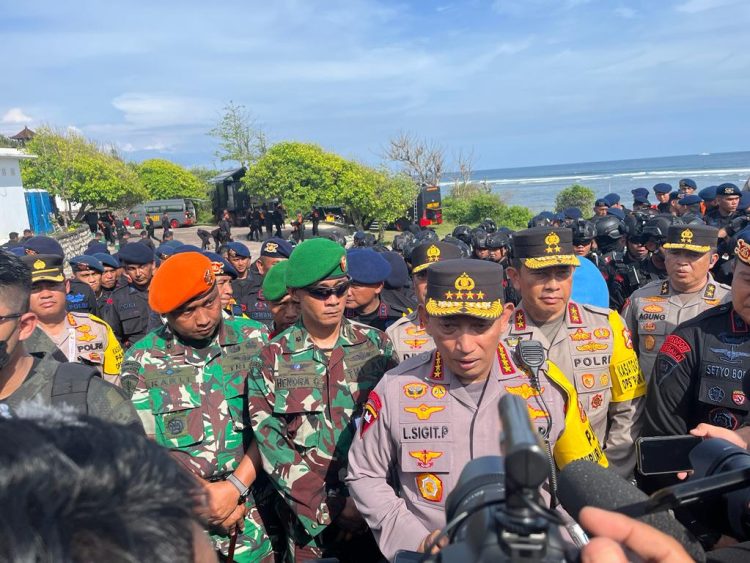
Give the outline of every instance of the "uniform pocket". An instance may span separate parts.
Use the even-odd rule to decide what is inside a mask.
[[[324,423],[323,406],[319,391],[315,389],[298,388],[290,390],[284,393],[277,392],[274,407],[274,415],[283,419],[287,437],[295,446],[297,450],[301,452],[318,447],[321,442],[321,434],[327,431]]]
[[[205,434],[203,414],[201,406],[201,397],[199,383],[191,383],[179,385],[171,385],[163,387],[154,387],[149,390],[149,397],[156,424],[156,438],[159,443],[169,447],[179,448],[199,443],[204,440]]]
[[[241,371],[228,374],[224,392],[228,406],[229,413],[232,419],[234,429],[241,432],[248,424],[247,387],[246,383],[247,377],[247,372]]]
[[[136,308],[130,308],[123,311],[119,311],[119,317],[125,335],[140,333],[145,327],[146,322],[141,316],[140,310]]]

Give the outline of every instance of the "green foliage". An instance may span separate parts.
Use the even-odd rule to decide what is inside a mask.
[[[22,142],[10,138],[0,134],[0,148],[22,148]]]
[[[208,196],[205,185],[193,174],[179,165],[163,159],[150,159],[142,162],[137,168],[138,177],[146,190],[150,199],[195,198],[204,199]]]
[[[243,179],[243,185],[251,194],[264,198],[280,197],[291,213],[296,209],[307,210],[313,205],[340,205],[345,207],[355,226],[360,229],[374,220],[384,223],[390,222],[403,215],[417,193],[416,187],[407,177],[373,169],[329,152],[314,144],[295,142],[282,142],[271,147],[246,174]]]
[[[570,207],[576,207],[585,213],[592,209],[595,199],[595,195],[594,191],[587,187],[577,184],[573,184],[559,192],[555,201],[555,211],[560,212]]]
[[[127,206],[143,199],[147,195],[133,168],[112,154],[111,150],[104,149],[73,131],[60,132],[43,126],[26,145],[27,152],[36,155],[35,159],[23,160],[21,170],[24,185],[30,188],[44,189],[54,196],[59,196],[66,202],[68,219],[72,219],[71,203],[81,204],[75,220],[80,220],[86,210],[95,207]]]
[[[529,221],[532,217],[532,213],[528,208],[521,206],[508,206],[497,194],[489,193],[478,193],[470,197],[465,198],[445,197],[442,202],[443,215],[445,219],[453,223],[473,225],[478,223],[487,218],[494,220],[498,226],[504,226],[516,230],[526,228]]]

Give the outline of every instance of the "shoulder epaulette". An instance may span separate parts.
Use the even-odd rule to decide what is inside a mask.
[[[432,352],[423,352],[423,353],[415,355],[405,359],[395,367],[388,371],[387,373],[394,375],[408,374],[416,368],[430,361],[432,357]]]

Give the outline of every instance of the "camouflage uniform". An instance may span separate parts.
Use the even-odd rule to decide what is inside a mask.
[[[67,312],[65,319],[65,325],[60,335],[47,335],[62,352],[70,362],[78,362],[96,367],[105,380],[116,385],[120,385],[120,371],[123,355],[123,351],[110,326],[105,322],[92,314]]]
[[[171,449],[175,458],[203,480],[219,481],[238,466],[250,441],[249,421],[245,404],[246,381],[251,360],[267,340],[266,328],[250,319],[224,319],[219,334],[207,348],[197,349],[183,343],[165,326],[149,333],[126,352],[122,372],[123,387],[132,393],[132,401],[142,421],[147,434],[153,436],[156,442]],[[235,561],[273,560],[271,544],[254,498],[258,491],[258,479],[253,485],[253,494],[248,497],[244,531],[238,536],[234,557]],[[213,533],[214,546],[226,556],[230,540],[226,534]]]
[[[398,320],[387,328],[386,333],[392,342],[400,361],[403,361],[410,357],[418,355],[424,352],[429,352],[435,349],[434,339],[424,330],[419,321],[417,312],[415,311],[406,316]]]
[[[386,371],[398,363],[391,343],[383,333],[375,329],[343,319],[338,341],[332,350],[324,351],[316,347],[301,320],[280,334],[261,350],[248,381],[248,402],[253,430],[256,434],[265,469],[276,487],[282,494],[296,518],[290,525],[290,534],[297,545],[308,549],[319,557],[330,547],[323,539],[323,532],[336,519],[349,493],[343,481],[347,470],[347,454],[355,432],[355,420],[360,416],[368,395]]]

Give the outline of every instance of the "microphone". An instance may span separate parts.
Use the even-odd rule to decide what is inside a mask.
[[[610,470],[588,461],[579,460],[566,465],[558,476],[558,497],[566,511],[577,521],[582,507],[591,506],[619,513],[621,508],[647,501],[649,497],[629,482]],[[700,544],[692,534],[669,513],[655,513],[637,517],[636,519],[651,526],[676,539],[696,561],[705,561],[706,557],[705,552]]]

